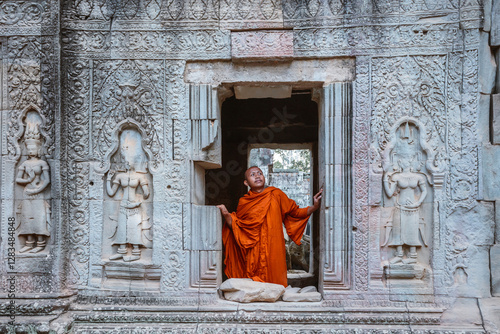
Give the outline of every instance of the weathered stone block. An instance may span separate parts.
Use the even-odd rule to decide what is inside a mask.
[[[282,296],[286,289],[281,285],[277,284],[257,282],[250,279],[245,279],[233,278],[227,280],[220,285],[220,290],[224,292],[224,297],[228,300],[245,303],[254,302],[275,302]]]
[[[321,301],[322,297],[321,295],[314,286],[308,286],[301,289],[297,288],[287,288],[282,298],[285,302],[317,302]]]
[[[235,96],[238,99],[261,98],[287,98],[291,97],[292,91],[292,86],[288,85],[281,85],[277,86],[267,87],[261,86],[234,86]]]
[[[484,17],[483,26],[483,30],[487,32],[490,32],[492,24],[492,4],[493,0],[484,0],[483,3]]]
[[[486,200],[491,200],[500,199],[500,172],[494,168],[499,160],[500,158],[500,146],[494,145],[490,145],[488,146],[484,146],[482,150],[482,157],[483,171],[482,175],[483,181],[483,198]]]
[[[491,50],[489,43],[490,34],[481,31],[480,36],[479,61],[479,74],[480,92],[484,94],[490,94],[494,91],[497,66],[494,55]]]
[[[492,288],[492,295],[495,296],[500,297],[500,245],[498,244],[497,244],[490,248],[490,256],[491,274],[492,280],[491,284]]]
[[[495,52],[495,57],[497,66],[496,81],[496,93],[500,93],[500,50],[498,47]]]
[[[190,287],[195,288],[204,288],[208,291],[213,291],[221,281],[221,275],[219,275],[219,268],[222,264],[222,251],[190,251],[190,266],[191,270],[190,275]]]
[[[186,63],[185,81],[194,84],[210,84],[217,86],[224,82],[232,82],[259,83],[266,82],[270,83],[275,82],[286,83],[291,82],[299,85],[303,82],[322,82],[326,84],[337,82],[350,82],[354,80],[355,76],[355,58],[342,58],[338,59],[295,60],[291,63],[285,62],[271,63],[261,66],[252,67],[252,71],[248,71],[244,66],[230,62],[212,62],[208,64],[199,62]]]
[[[481,129],[478,134],[479,136],[479,140],[483,143],[490,143],[490,114],[491,96],[484,94],[480,94],[479,100],[478,113],[478,128]]]
[[[485,330],[489,333],[500,333],[500,298],[489,298],[487,299],[482,299],[478,300],[482,318],[483,318],[483,322]]]
[[[491,46],[500,46],[500,0],[492,0],[491,15]]]
[[[441,322],[445,324],[482,324],[481,315],[478,307],[477,300],[472,298],[457,298],[452,308],[446,311],[441,318]]]

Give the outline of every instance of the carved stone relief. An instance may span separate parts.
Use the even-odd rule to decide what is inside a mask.
[[[2,106],[1,217],[16,216],[17,268],[17,289],[19,297],[32,302],[30,293],[50,293],[53,301],[69,287],[77,291],[75,309],[66,301],[32,304],[16,299],[20,322],[65,312],[69,315],[36,326],[44,331],[71,317],[75,331],[123,332],[124,323],[153,322],[139,327],[141,331],[225,332],[247,322],[235,331],[321,332],[326,324],[349,324],[354,326],[330,332],[356,332],[355,326],[370,323],[373,328],[403,327],[393,330],[410,333],[409,325],[438,328],[443,310],[455,296],[488,296],[487,274],[491,207],[481,201],[481,155],[477,133],[487,128],[478,121],[479,32],[488,33],[481,20],[489,1],[460,0],[289,0],[122,0],[7,0],[0,4]],[[258,312],[247,311],[122,313],[109,310],[113,306],[194,306],[217,303],[216,290],[220,276],[220,247],[214,240],[219,228],[207,223],[220,219],[214,211],[193,197],[195,178],[204,167],[220,164],[219,108],[215,90],[232,81],[273,82],[277,72],[292,89],[325,86],[322,93],[329,94],[334,104],[350,103],[347,94],[335,99],[336,87],[344,87],[352,80],[353,108],[352,120],[325,118],[329,128],[352,126],[353,136],[335,130],[328,134],[328,145],[341,145],[352,139],[352,162],[332,152],[325,172],[327,189],[335,189],[340,181],[353,186],[344,192],[333,191],[324,197],[325,253],[321,267],[325,300],[312,311],[290,309]],[[245,64],[230,59],[274,60],[284,55],[289,60],[255,72],[262,64]],[[367,314],[362,311],[374,305],[404,311]],[[410,294],[392,279],[421,285]],[[110,305],[107,311],[91,311],[96,304]],[[1,302],[0,315],[8,314],[7,303]],[[341,316],[335,310],[354,308]],[[470,291],[482,284],[480,294]],[[337,67],[337,71],[322,71],[330,66]],[[282,48],[274,54],[268,46]],[[478,325],[469,332],[485,330]],[[408,148],[413,137],[415,151]]]
[[[199,59],[230,58],[229,34],[227,31],[215,30],[169,30],[162,33],[147,31],[84,31],[65,30],[63,37],[63,51],[68,54],[84,54],[93,58],[102,58],[104,54],[110,57],[115,54],[125,57],[132,55],[136,58],[171,58],[175,59],[179,57]]]
[[[282,60],[291,59],[293,56],[293,32],[285,30],[266,31],[262,31],[254,30],[256,31],[233,32],[231,35],[231,55],[233,60],[245,59],[246,60],[253,60],[265,58],[266,61],[273,60]]]
[[[448,138],[450,161],[454,162],[450,167],[450,177],[446,185],[446,195],[450,199],[447,203],[447,214],[449,215],[460,207],[470,210],[476,205],[478,170],[477,145],[477,112],[476,108],[478,101],[478,72],[477,68],[478,58],[477,50],[460,53],[450,53],[449,58],[448,85],[447,90],[448,94],[449,126],[453,133]]]
[[[152,243],[151,208],[147,201],[152,201],[149,195],[153,193],[151,187],[152,183],[150,174],[147,167],[148,163],[146,154],[142,148],[142,135],[133,128],[124,128],[119,135],[118,151],[112,156],[111,168],[106,175],[106,196],[109,200],[105,201],[109,215],[104,218],[103,256],[109,255],[109,261],[122,260],[126,262],[141,260],[141,253],[145,249],[150,249]],[[113,250],[109,252],[109,245]],[[150,255],[142,258],[150,258]]]
[[[369,256],[370,250],[369,229],[368,196],[369,184],[367,167],[369,162],[369,146],[370,124],[369,124],[371,108],[370,98],[371,90],[370,84],[371,58],[367,57],[359,57],[356,66],[355,97],[353,105],[353,149],[353,164],[352,171],[354,195],[353,225],[357,231],[353,234],[355,251],[354,256],[354,289],[358,291],[364,291],[368,290],[368,280],[371,273],[373,276],[373,267],[369,267]],[[375,252],[370,258],[376,256]],[[379,267],[380,262],[376,265]]]
[[[26,1],[22,2],[12,1],[7,1],[2,4],[0,12],[0,23],[4,25],[8,25],[29,26],[38,24],[42,22],[43,16],[46,12],[48,10],[47,1]]]
[[[388,261],[384,263],[386,278],[411,279],[429,277],[430,252],[432,248],[433,200],[433,191],[432,170],[428,172],[425,166],[429,157],[420,140],[420,129],[416,123],[408,121],[404,122],[400,121],[384,155],[383,168],[384,168],[383,185],[385,196],[385,206],[390,208],[389,218],[383,224],[381,233],[382,239],[381,248],[387,247],[391,249],[382,259]]]
[[[11,112],[11,119],[8,130],[7,143],[7,149],[11,158],[18,159],[21,149],[17,140],[16,140],[23,131],[20,122],[20,112],[31,106],[37,109],[40,116],[43,120],[38,130],[45,137],[44,154],[51,155],[54,150],[54,126],[55,106],[53,86],[53,77],[54,71],[53,66],[49,60],[53,55],[53,47],[49,39],[38,37],[26,37],[16,36],[8,39],[8,53],[9,63],[7,67],[8,85],[8,107]]]
[[[19,243],[20,246],[19,253],[38,253],[44,251],[48,243],[51,233],[50,179],[50,168],[44,158],[44,138],[41,134],[39,128],[43,127],[43,121],[37,111],[31,110],[26,113],[24,122],[22,142],[25,148],[22,152],[20,163],[17,169],[17,176],[15,180],[19,187],[22,188],[18,197],[18,202],[16,210],[17,215]]]
[[[162,79],[164,74],[163,61],[156,61],[123,60],[119,61],[98,61],[94,62],[93,102],[92,106],[93,120],[93,141],[91,146],[97,159],[100,161],[98,169],[103,170],[109,168],[110,159],[109,158],[110,148],[116,136],[114,130],[118,124],[124,120],[132,120],[138,123],[145,131],[143,138],[146,147],[151,150],[151,159],[148,164],[151,170],[155,171],[161,168],[164,145],[163,141],[162,124],[163,117],[161,115],[164,111],[164,92]]]
[[[90,194],[92,190],[90,177],[91,167],[89,161],[92,152],[91,143],[91,135],[89,128],[91,117],[90,111],[91,97],[91,61],[83,59],[66,58],[63,64],[63,85],[68,88],[63,91],[62,105],[65,112],[65,121],[63,125],[64,136],[62,138],[62,146],[66,160],[63,167],[66,174],[65,181],[69,184],[64,189],[63,196],[68,199],[64,203],[65,208],[64,217],[68,222],[64,237],[69,241],[66,249],[68,261],[65,267],[67,274],[66,286],[71,287],[88,285],[89,260],[91,252],[89,248],[91,236],[90,230],[91,220],[91,213]]]

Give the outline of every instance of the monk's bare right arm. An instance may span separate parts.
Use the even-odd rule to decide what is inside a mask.
[[[313,206],[309,206],[308,209],[307,214],[309,215],[316,211],[320,206],[320,201],[322,197],[323,189],[319,189],[321,190],[313,197]]]
[[[231,214],[230,214],[225,206],[226,205],[221,204],[216,207],[219,208],[223,217],[224,217],[225,221],[228,226],[228,227],[232,229],[232,219]]]

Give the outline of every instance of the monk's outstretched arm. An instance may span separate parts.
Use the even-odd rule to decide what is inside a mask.
[[[310,215],[317,210],[320,206],[320,201],[322,197],[322,195],[323,189],[319,189],[321,190],[313,197],[313,206],[309,206],[307,211],[307,215]]]
[[[217,205],[217,208],[219,208],[223,217],[224,217],[225,221],[228,226],[228,227],[232,229],[232,218],[231,214],[230,214],[225,206],[226,205],[220,204],[222,205]]]

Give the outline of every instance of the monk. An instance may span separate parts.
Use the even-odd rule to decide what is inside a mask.
[[[228,278],[250,278],[255,281],[274,283],[287,286],[286,250],[282,224],[284,224],[288,235],[295,243],[299,245],[310,215],[319,208],[322,195],[322,189],[313,197],[313,205],[306,208],[299,208],[297,204],[286,196],[280,189],[265,185],[265,178],[260,168],[251,166],[245,173],[244,184],[250,188],[249,192],[240,199],[236,212],[229,213],[224,205],[218,205],[225,220],[223,228],[223,242],[225,249],[225,272]]]

